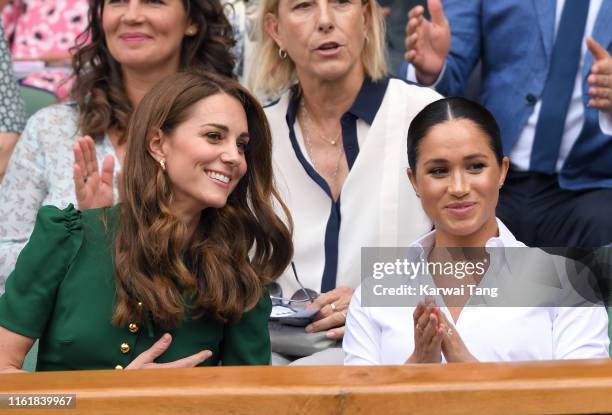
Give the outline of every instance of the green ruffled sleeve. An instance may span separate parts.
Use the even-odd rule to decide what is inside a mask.
[[[256,306],[248,312],[244,313],[242,319],[235,324],[228,324],[225,326],[221,360],[224,366],[237,365],[266,365],[270,364],[271,356],[271,348],[268,322],[272,307],[268,291],[264,288],[264,293]]]
[[[34,229],[29,241],[18,257],[15,268],[6,281],[5,293],[0,299],[0,326],[19,334],[32,338],[39,338],[43,334],[45,327],[54,307],[57,291],[68,269],[72,263],[81,245],[83,238],[81,219],[81,213],[70,204],[67,208],[61,210],[53,206],[44,206],[38,212]]]

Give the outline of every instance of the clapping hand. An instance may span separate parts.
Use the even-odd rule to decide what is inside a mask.
[[[197,366],[205,360],[212,356],[212,352],[209,350],[204,350],[185,358],[166,363],[155,363],[154,360],[164,353],[168,348],[172,342],[172,338],[170,334],[166,333],[155,344],[135,358],[125,369],[144,369],[167,368],[188,368]]]
[[[114,159],[111,155],[107,155],[104,159],[102,165],[102,171],[99,170],[94,141],[90,136],[78,137],[77,143],[73,147],[75,162],[73,170],[73,177],[78,208],[83,210],[109,206],[113,205],[113,193]]]
[[[406,47],[405,59],[412,63],[416,71],[417,79],[422,85],[430,85],[434,83],[441,73],[450,48],[451,38],[450,26],[446,17],[440,0],[427,0],[428,8],[433,20],[429,21],[424,17],[424,8],[419,5],[409,11],[406,29],[405,47]]]
[[[478,361],[470,352],[464,343],[459,333],[451,322],[446,317],[443,313],[439,312],[441,322],[440,324],[445,334],[444,333],[442,344],[442,352],[447,362],[451,363],[456,362],[473,362]]]
[[[471,362],[478,361],[470,352],[464,343],[460,335],[454,326],[436,304],[432,297],[426,297],[424,301],[418,304],[413,314],[415,350],[406,363],[440,363],[442,354],[448,363],[456,362]]]
[[[427,297],[424,302],[419,302],[413,314],[414,334],[414,351],[406,363],[440,363],[443,337],[446,334],[444,328],[440,326],[440,313],[439,308],[431,298]]]
[[[612,57],[608,51],[591,37],[587,37],[587,45],[594,58],[594,62],[591,68],[591,72],[587,79],[589,86],[588,92],[591,97],[588,103],[589,107],[595,108],[612,114]]]

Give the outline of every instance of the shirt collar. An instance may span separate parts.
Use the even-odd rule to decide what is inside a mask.
[[[485,245],[486,248],[507,247],[524,247],[525,245],[518,241],[514,236],[507,228],[500,219],[496,218],[496,223],[497,221],[499,235],[488,240]],[[435,228],[434,230],[426,234],[411,244],[410,247],[418,247],[426,249],[430,249],[434,246],[435,238]]]
[[[514,247],[525,247],[525,245],[518,241],[503,223],[496,217],[498,228],[498,235],[487,240],[485,247],[490,256],[491,260],[487,276],[493,275],[498,278],[500,277],[508,282],[507,277],[511,277],[515,268],[511,263],[513,262],[508,251],[512,251]],[[426,261],[428,260],[429,254],[435,243],[435,229],[420,238],[409,247],[416,248],[420,259]],[[470,305],[487,304],[489,300],[485,297],[475,298],[470,300]],[[498,285],[502,282],[498,279],[493,284]],[[506,268],[507,272],[502,271]],[[503,248],[512,248],[509,250]]]
[[[367,77],[364,81],[356,99],[348,112],[366,122],[370,125],[372,124],[381,105],[386,91],[389,80],[388,77],[378,81],[373,81]]]
[[[521,247],[527,246],[517,240],[499,218],[496,218],[499,235],[491,238],[486,242],[485,247],[489,253],[493,253],[488,249],[492,248],[495,249],[495,255],[500,257],[500,264],[506,265],[512,272],[512,267],[508,259],[506,249],[500,249],[498,248]],[[410,245],[411,248],[420,248],[420,258],[423,259],[427,258],[431,249],[433,248],[435,240],[435,228],[434,230],[426,234]]]
[[[347,112],[358,118],[362,119],[370,125],[372,124],[384,98],[389,80],[390,79],[386,77],[378,81],[374,81],[366,77],[355,100]],[[296,83],[291,89],[288,107],[286,117],[289,125],[294,125],[299,103],[302,95],[298,85]]]

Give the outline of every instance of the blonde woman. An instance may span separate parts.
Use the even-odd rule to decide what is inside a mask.
[[[294,265],[304,287],[323,293],[309,306],[320,310],[314,322],[305,327],[305,331],[333,342],[342,339],[347,308],[354,289],[360,282],[360,249],[365,246],[394,246],[407,244],[430,228],[430,224],[422,210],[414,192],[403,185],[407,163],[403,145],[410,121],[424,106],[440,97],[433,91],[388,78],[384,54],[384,23],[375,0],[265,0],[259,19],[261,44],[253,80],[254,91],[269,97],[280,95],[280,99],[265,110],[272,131],[276,181],[295,222],[294,247]],[[279,278],[284,298],[301,289],[291,270]],[[343,361],[339,352],[328,359],[314,359],[315,363]]]

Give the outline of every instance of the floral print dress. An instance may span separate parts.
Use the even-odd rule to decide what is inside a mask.
[[[37,60],[42,58],[65,57],[69,54],[71,47],[75,46],[76,37],[87,27],[88,0],[10,0],[2,11],[5,34],[14,60]],[[70,87],[69,82],[65,82],[71,73],[69,61],[65,61],[61,66],[44,68],[45,70],[31,74],[21,80],[22,84],[46,90],[54,94],[60,99],[67,97]]]

